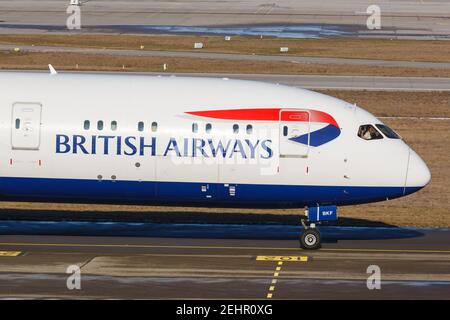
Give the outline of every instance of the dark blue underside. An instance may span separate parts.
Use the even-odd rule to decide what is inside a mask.
[[[326,186],[265,185],[249,184],[229,184],[235,187],[235,196],[230,195],[229,186],[220,183],[162,182],[116,181],[104,181],[76,179],[21,178],[1,177],[0,182],[0,190],[2,199],[53,200],[79,200],[93,202],[122,202],[175,205],[188,204],[196,205],[254,207],[300,207],[321,204],[345,205],[381,201],[398,197],[415,192],[421,188],[415,187],[360,187]],[[207,185],[207,191],[202,193],[202,187]]]

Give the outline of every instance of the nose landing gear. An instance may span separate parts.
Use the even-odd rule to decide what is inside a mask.
[[[306,224],[304,220],[302,220],[302,224],[304,227],[304,231],[301,233],[300,238],[300,242],[301,248],[308,250],[315,250],[320,248],[321,246],[321,237],[320,233],[313,222],[308,227]]]
[[[316,229],[316,223],[320,223],[323,221],[337,221],[337,209],[335,205],[320,206],[318,203],[316,206],[307,207],[305,212],[307,217],[306,222],[303,218],[301,221],[304,229],[300,236],[300,244],[301,248],[308,250],[315,250],[321,248],[321,236],[320,232]]]

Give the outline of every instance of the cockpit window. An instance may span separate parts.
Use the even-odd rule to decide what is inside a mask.
[[[387,126],[382,124],[376,124],[376,126],[387,138],[396,139],[400,139],[400,136],[393,130]]]
[[[383,139],[383,137],[381,134],[373,125],[368,124],[366,125],[362,125],[359,127],[358,134],[359,137],[365,140],[370,140]]]

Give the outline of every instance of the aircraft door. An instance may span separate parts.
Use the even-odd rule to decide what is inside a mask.
[[[310,141],[310,116],[309,112],[305,110],[289,109],[282,109],[279,115],[280,153],[280,157],[306,157],[308,156]]]
[[[40,145],[41,116],[42,106],[40,103],[14,103],[12,107],[11,143],[12,148],[15,149],[38,150]]]

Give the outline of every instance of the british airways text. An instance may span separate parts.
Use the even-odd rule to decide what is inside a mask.
[[[237,155],[245,159],[253,159],[256,157],[263,159],[268,159],[273,156],[273,152],[270,139],[257,140],[243,139],[224,139],[180,138],[170,137],[165,143],[161,143],[164,148],[159,149],[157,148],[159,140],[155,137],[99,135],[86,136],[82,135],[72,135],[56,134],[56,153],[61,154],[79,154],[96,155],[155,156],[157,155],[183,157],[231,158]]]

